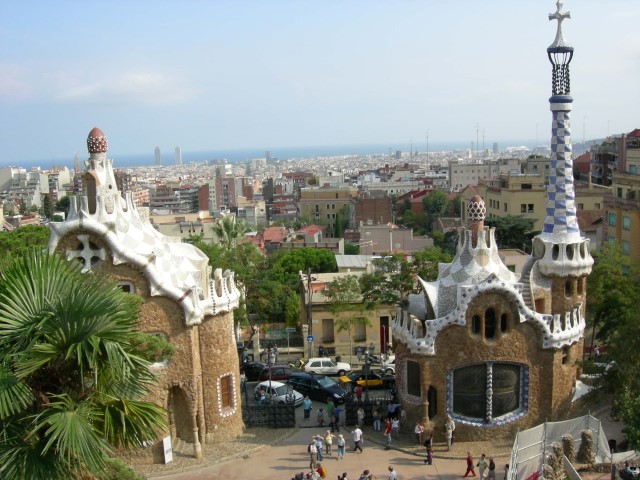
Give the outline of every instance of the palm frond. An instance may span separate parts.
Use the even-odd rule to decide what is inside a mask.
[[[15,376],[12,371],[5,366],[0,364],[0,420],[4,420],[11,416],[24,411],[27,407],[33,403],[34,399],[33,395],[29,387]]]

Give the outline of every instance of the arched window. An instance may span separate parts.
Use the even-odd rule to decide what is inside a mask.
[[[406,383],[407,387],[407,393],[414,396],[421,397],[420,370],[420,363],[412,361],[407,361],[406,366],[406,371],[407,379]]]
[[[471,325],[471,330],[473,334],[478,334],[478,336],[481,332],[481,319],[479,315],[473,315]]]
[[[486,425],[509,422],[521,417],[528,411],[528,369],[526,365],[520,364],[487,362],[470,365],[450,371],[447,376],[447,387],[449,391],[447,397],[447,410],[453,416],[472,424],[481,425]]]
[[[500,327],[501,332],[506,332],[508,327],[508,315],[505,313],[504,312],[501,316]]]
[[[485,311],[484,326],[484,332],[485,338],[490,339],[495,338],[496,328],[496,314],[494,308],[490,308]]]
[[[133,283],[132,282],[124,281],[120,281],[122,282],[117,282],[117,287],[121,289],[123,292],[132,294],[135,293],[135,287]]]
[[[430,419],[437,415],[437,390],[433,386],[429,386],[428,391],[428,415]]]
[[[570,296],[571,294],[571,281],[569,280],[568,279],[565,283],[565,296]]]

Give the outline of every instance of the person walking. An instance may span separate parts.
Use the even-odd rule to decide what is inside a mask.
[[[388,480],[396,480],[398,479],[397,474],[393,466],[389,465],[388,468]]]
[[[348,480],[347,475],[347,473],[345,472],[340,475],[338,475],[338,480]]]
[[[373,476],[368,469],[367,469],[363,471],[358,480],[372,480],[373,478]]]
[[[484,471],[486,470],[487,466],[486,457],[484,453],[482,453],[480,458],[477,464],[476,465],[479,469],[479,474],[480,480],[484,479]]]
[[[357,411],[357,417],[358,427],[362,428],[364,426],[364,422],[365,414],[364,409],[360,406]]]
[[[308,421],[310,418],[310,416],[312,408],[312,403],[308,395],[305,395],[303,402],[304,420],[304,421]]]
[[[364,438],[364,436],[362,430],[358,427],[357,427],[351,432],[354,443],[354,447],[353,451],[359,450],[362,454],[363,450],[361,446],[361,442],[363,442]]]
[[[397,417],[394,417],[391,421],[391,429],[396,439],[400,438],[399,437],[400,421]]]
[[[326,410],[328,418],[330,429],[331,427],[331,433],[332,433],[336,430],[335,411],[335,405],[330,396],[327,400],[327,408]]]
[[[495,473],[496,466],[493,457],[489,457],[488,471],[488,475],[487,476],[488,480],[496,480],[496,471]]]
[[[317,462],[317,449],[315,441],[315,438],[312,438],[311,444],[310,442],[308,446],[308,451],[310,458],[310,464],[309,468],[313,470],[315,470]]]
[[[475,469],[474,471],[473,459],[470,452],[468,450],[466,460],[467,469],[464,475],[462,476],[467,477],[471,472],[472,476],[476,476]]]
[[[453,433],[455,430],[455,424],[453,420],[452,420],[450,416],[448,416],[445,425],[445,436],[447,443],[448,451],[452,451],[451,450],[453,443]]]
[[[418,419],[414,428],[414,433],[416,437],[417,444],[418,446],[422,445],[422,437],[425,430],[424,426],[422,424]]]
[[[345,447],[346,443],[344,438],[342,434],[339,434],[337,440],[337,446],[338,460],[344,458],[345,452]]]
[[[331,456],[332,454],[332,448],[333,438],[335,438],[335,434],[334,436],[329,429],[325,433],[324,437],[325,453],[326,455]]]
[[[374,431],[381,431],[381,419],[382,415],[380,407],[380,405],[376,403],[373,408],[372,414],[373,418],[373,425]]]
[[[322,461],[323,459],[323,443],[324,439],[322,435],[315,435],[314,438],[316,446],[317,452],[317,457],[318,461]]]
[[[383,434],[386,438],[386,445],[385,449],[387,449],[387,450],[391,448],[392,440],[392,432],[391,423],[389,419],[386,419],[384,428],[384,432]]]
[[[321,478],[324,479],[327,477],[327,472],[325,468],[320,464],[322,463],[317,463],[316,470],[316,471]]]
[[[433,458],[432,453],[433,455],[433,435],[431,432],[425,442],[426,455],[424,463],[430,465],[432,465]]]

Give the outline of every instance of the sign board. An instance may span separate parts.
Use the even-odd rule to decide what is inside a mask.
[[[315,338],[311,335],[308,335],[307,337],[307,341],[308,343],[312,343],[314,339]]]
[[[296,328],[292,327],[287,327],[286,329],[285,327],[285,332],[288,333],[294,333],[296,332]]]
[[[162,441],[163,445],[164,458],[165,464],[167,464],[173,461],[172,447],[171,436],[166,436],[168,437],[164,437]]]

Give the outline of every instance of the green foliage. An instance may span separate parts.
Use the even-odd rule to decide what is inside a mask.
[[[360,252],[360,246],[356,244],[352,244],[347,242],[345,242],[344,247],[344,251],[345,255],[358,255]]]
[[[55,214],[54,213],[51,220],[54,222],[60,222],[64,221],[64,219],[61,215]]]
[[[212,227],[213,232],[217,238],[220,245],[228,249],[237,245],[238,241],[244,238],[244,234],[249,231],[248,225],[243,220],[236,220],[235,215],[227,215],[217,220]]]
[[[42,205],[43,210],[43,214],[47,219],[51,219],[53,215],[53,202],[50,195],[46,193],[43,197],[43,207]]]
[[[437,279],[438,273],[438,263],[449,263],[454,259],[452,254],[437,247],[431,247],[416,253],[413,256],[412,270],[414,274],[426,281],[433,281]]]
[[[103,471],[107,454],[115,447],[139,446],[142,441],[154,441],[160,431],[166,428],[166,416],[163,409],[154,404],[137,400],[148,393],[148,385],[155,381],[148,362],[136,355],[130,346],[132,332],[137,322],[138,300],[97,275],[81,275],[80,270],[59,256],[33,252],[17,260],[5,269],[0,280],[0,477],[10,479],[67,479],[83,473],[98,475]]]
[[[66,216],[67,215],[68,215],[70,207],[70,198],[69,196],[65,196],[58,200],[55,204],[55,211],[60,212],[64,212]]]
[[[496,229],[495,236],[499,248],[507,248],[520,249],[524,250],[531,245],[531,239],[538,233],[533,230],[535,224],[535,220],[520,216],[516,216],[508,215],[503,217],[498,217],[486,218],[484,221],[485,225]]]
[[[132,351],[137,355],[147,361],[153,363],[168,360],[172,357],[175,352],[174,348],[164,336],[155,334],[150,334],[140,331],[136,331],[132,333],[129,341]]]
[[[334,253],[328,250],[309,248],[298,248],[294,249],[282,249],[275,252],[268,257],[268,262],[269,278],[289,286],[298,291],[299,279],[299,271],[306,272],[310,269],[314,273],[324,273],[337,272],[337,265]]]
[[[291,327],[295,327],[299,324],[301,315],[301,304],[299,296],[295,292],[291,292],[288,296],[285,305],[285,309],[284,313],[285,319],[286,324]]]
[[[138,474],[122,461],[115,458],[108,458],[106,461],[104,470],[96,476],[96,480],[144,480],[144,477]]]
[[[49,239],[49,228],[44,226],[27,225],[8,232],[4,232],[0,231],[0,252],[3,252],[0,256],[0,272],[14,259],[20,258],[25,256],[33,250],[41,250],[47,247]]]
[[[425,225],[427,232],[431,232],[433,228],[433,223],[436,219],[444,216],[448,213],[450,206],[450,202],[448,196],[443,192],[439,190],[435,190],[423,198],[423,206],[426,217],[426,221]]]

